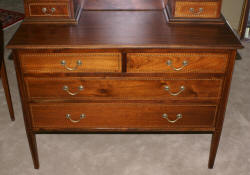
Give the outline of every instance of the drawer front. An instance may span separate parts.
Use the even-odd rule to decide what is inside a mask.
[[[121,72],[121,53],[27,53],[25,54],[20,54],[20,60],[22,68],[24,73],[69,73],[76,72],[74,73],[85,72]]]
[[[127,72],[130,73],[224,73],[226,69],[228,60],[228,54],[206,53],[129,53],[127,56]]]
[[[151,78],[107,79],[76,78],[26,78],[25,81],[28,93],[29,99],[57,98],[72,99],[118,99],[141,100],[151,100],[171,98],[215,98],[219,98],[221,92],[222,80],[217,79],[197,80],[176,80],[160,78]]]
[[[70,7],[69,3],[65,2],[30,2],[29,4],[28,2],[29,16],[32,17],[69,17],[71,16],[70,11]]]
[[[131,128],[129,129],[138,128],[136,129],[145,128],[162,128],[162,129],[170,127],[214,127],[214,120],[216,112],[216,106],[168,106],[160,104],[149,104],[115,103],[76,103],[74,104],[31,104],[30,107],[33,125],[34,128],[71,128],[94,129],[100,128],[104,129],[107,128],[120,129]]]
[[[176,1],[175,13],[174,14],[175,17],[188,18],[219,18],[220,16],[220,2],[218,1],[196,2],[188,1]]]

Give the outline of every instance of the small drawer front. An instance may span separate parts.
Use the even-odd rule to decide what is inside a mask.
[[[218,1],[209,1],[197,2],[187,1],[176,1],[175,13],[174,14],[175,17],[188,18],[219,18],[220,16],[220,2]]]
[[[50,2],[39,2],[35,3],[32,2],[28,3],[29,11],[29,16],[32,17],[69,17],[71,16],[70,12],[70,8],[69,3],[65,2],[58,2],[54,3]]]
[[[170,98],[182,98],[219,98],[221,92],[222,80],[217,79],[197,80],[175,80],[160,78],[140,78],[118,79],[98,79],[76,78],[26,78],[25,81],[28,93],[29,99],[44,99],[48,98],[69,99],[116,99],[139,100],[154,100]]]
[[[166,129],[169,127],[194,127],[192,128],[201,127],[214,127],[214,120],[216,112],[216,106],[168,106],[160,104],[138,104],[126,103],[122,104],[118,103],[114,104],[115,103],[74,103],[72,104],[31,104],[30,107],[33,125],[34,128],[70,128],[91,129],[104,128],[123,129],[157,128]]]
[[[28,53],[26,54],[21,54],[20,57],[21,65],[24,73],[68,73],[93,72],[121,72],[121,53]]]
[[[127,72],[130,73],[224,73],[226,69],[228,60],[228,54],[206,53],[129,53],[127,56]]]

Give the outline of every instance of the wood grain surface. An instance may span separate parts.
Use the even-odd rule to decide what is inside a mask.
[[[114,99],[129,100],[162,100],[166,99],[171,98],[182,100],[190,98],[220,98],[221,90],[222,80],[218,79],[186,79],[182,79],[176,80],[164,78],[107,78],[103,79],[99,78],[59,78],[26,78],[25,80],[29,99],[56,99],[60,100],[71,99],[79,100],[80,99],[110,100]],[[68,86],[68,91],[72,93],[76,93],[76,95],[71,95],[66,91],[64,90],[64,86]],[[83,86],[83,90],[79,90],[79,86]],[[170,95],[178,93],[178,92],[182,92],[177,95]],[[170,90],[166,90],[166,86],[168,86]],[[180,89],[183,85],[184,90]]]
[[[121,72],[121,54],[119,53],[43,53],[37,53],[33,54],[31,53],[21,54],[20,60],[22,68],[25,73],[48,73],[75,72]],[[65,65],[61,65],[62,61],[65,61]],[[81,65],[78,65],[77,61],[81,61]],[[74,70],[68,70],[72,68]]]
[[[83,3],[84,10],[156,10],[163,9],[165,5],[167,0],[84,0],[84,5]]]
[[[181,1],[176,1],[175,11],[174,16],[177,17],[196,18],[219,18],[221,13],[220,12],[220,2],[218,1],[205,1],[199,2]],[[191,8],[195,10],[192,11],[190,10]],[[200,11],[200,9],[201,8],[204,10]]]
[[[142,72],[153,73],[213,73],[223,73],[225,72],[228,60],[228,54],[200,53],[132,53],[127,55],[127,72],[134,73]],[[186,61],[188,65],[183,65],[184,61]],[[171,61],[171,65],[168,65],[168,61]]]
[[[121,129],[128,128],[151,128],[184,127],[213,127],[216,110],[216,106],[169,106],[162,104],[135,104],[125,103],[121,104],[117,103],[79,103],[69,104],[31,104],[30,108],[33,126],[35,128],[83,128],[91,129],[100,128],[117,128]],[[169,116],[169,120],[176,120],[176,115],[181,113],[182,117],[174,123],[171,123],[161,116],[165,113]],[[66,114],[70,114],[72,120],[79,120],[81,114],[85,114],[85,118],[76,123],[71,122],[70,120],[66,118]]]
[[[173,25],[166,23],[165,17],[163,11],[85,11],[82,14],[78,25],[25,24],[20,27],[8,46],[10,48],[24,48],[28,49],[33,48],[56,48],[60,49],[65,48],[119,48],[176,48],[181,49],[185,48],[192,49],[229,49],[242,48],[241,44],[228,25],[225,24],[221,25],[184,24]]]

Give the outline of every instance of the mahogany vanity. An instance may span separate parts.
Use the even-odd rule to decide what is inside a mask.
[[[24,118],[28,140],[35,168],[39,168],[38,156],[35,135],[41,133],[177,133],[212,133],[212,138],[208,168],[213,168],[215,158],[220,139],[237,49],[243,47],[229,26],[223,19],[220,13],[221,0],[215,0],[150,0],[87,0],[83,1],[65,0],[26,0],[26,5],[33,4],[32,8],[26,7],[26,14],[31,12],[28,10],[36,9],[32,13],[40,13],[37,18],[29,14],[7,47],[14,49],[14,59],[23,108]],[[72,16],[60,18],[54,14],[65,11]],[[70,18],[80,12],[80,18]],[[177,9],[173,4],[182,5]],[[51,8],[55,8],[53,14]]]

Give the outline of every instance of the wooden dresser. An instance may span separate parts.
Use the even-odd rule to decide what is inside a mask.
[[[151,1],[153,9],[136,11],[137,10],[119,11],[83,10],[78,25],[46,24],[22,24],[18,31],[7,47],[14,49],[15,57],[15,63],[22,103],[26,130],[35,168],[39,168],[38,156],[35,135],[41,133],[160,133],[209,133],[213,134],[208,168],[213,167],[222,129],[236,52],[242,45],[227,24],[171,24],[167,23],[163,9],[159,7],[157,3]]]

